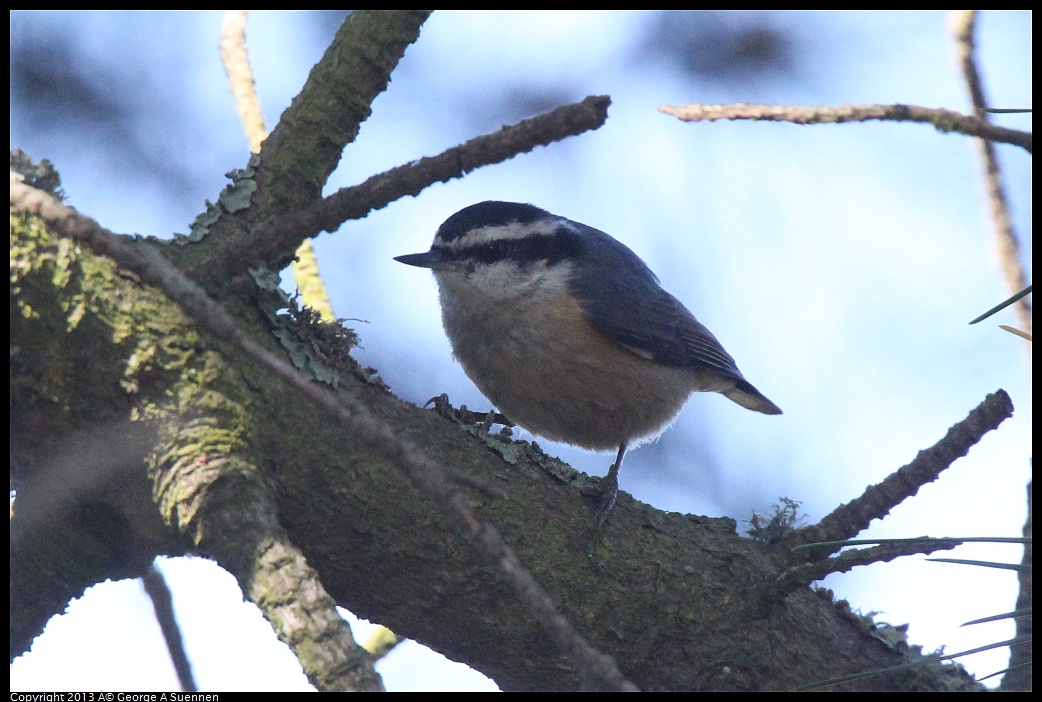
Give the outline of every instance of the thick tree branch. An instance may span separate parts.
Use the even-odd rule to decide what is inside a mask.
[[[244,593],[261,608],[281,639],[293,649],[312,683],[320,689],[357,690],[383,689],[369,655],[354,642],[349,627],[300,551],[292,545],[278,521],[277,510],[263,473],[251,459],[248,413],[242,402],[249,393],[243,388],[241,375],[232,371],[218,354],[201,351],[186,353],[165,366],[171,382],[168,391],[142,400],[138,412],[146,417],[145,425],[154,426],[160,439],[151,447],[152,493],[166,523],[175,526],[202,554],[211,556],[236,577]],[[224,311],[204,297],[197,286],[183,278],[148,245],[135,246],[119,238],[44,193],[12,180],[12,207],[46,220],[48,227],[108,253],[127,272],[150,284],[164,286],[214,328],[235,331],[236,327]],[[182,329],[175,323],[163,332],[178,340],[147,338],[154,330],[143,324],[139,354],[147,355],[149,346],[180,346],[192,337],[184,317],[178,315]],[[19,505],[32,506],[39,490],[29,483],[19,492]],[[139,293],[142,297],[161,297],[150,287]],[[80,502],[89,489],[77,489],[74,501]],[[142,383],[151,385],[147,370]]]
[[[202,253],[209,260],[196,271],[206,271],[206,276],[191,276],[207,287],[218,286],[257,263],[268,263],[280,269],[297,247],[277,251],[273,259],[260,258],[255,252],[255,239],[249,232],[256,223],[303,207],[319,198],[323,187],[340,160],[344,147],[355,139],[362,123],[371,113],[371,103],[389,84],[391,73],[409,45],[418,38],[420,29],[431,11],[381,10],[355,10],[347,17],[320,61],[313,68],[304,86],[266,140],[251,177],[251,184],[256,186],[249,207],[223,214],[207,227],[213,240]]]
[[[362,123],[371,115],[371,103],[389,84],[391,74],[409,45],[415,42],[431,10],[355,10],[347,17],[321,59],[312,69],[306,83],[264,143],[257,175],[260,216],[282,213],[298,208],[319,197],[323,186],[339,162],[344,148],[356,138]]]
[[[42,218],[50,227],[87,245],[136,273],[144,282],[161,288],[201,327],[223,342],[233,345],[341,422],[347,432],[366,441],[406,474],[413,486],[441,505],[478,544],[483,555],[498,566],[519,597],[548,630],[556,646],[576,663],[590,689],[636,689],[621,674],[613,661],[591,647],[559,612],[553,600],[542,590],[494,528],[476,517],[463,494],[451,482],[443,467],[432,461],[416,446],[397,435],[390,427],[371,416],[358,402],[343,395],[337,397],[243,334],[229,314],[149,247],[133,247],[50,196],[11,179],[11,205],[18,210]],[[260,549],[280,531],[273,511],[269,515],[263,487],[253,484],[255,469],[241,464],[232,453],[214,460],[212,454],[221,448],[193,447],[190,452],[180,443],[191,436],[180,426],[170,434],[175,445],[164,449],[158,463],[169,466],[174,474],[191,470],[196,473],[189,481],[201,490],[229,476],[237,491],[255,495],[245,515],[251,515],[250,524],[237,523],[208,528],[200,523],[192,527],[195,542],[205,546],[241,577],[251,569],[249,563],[261,557]],[[157,489],[157,495],[166,518],[186,532],[193,517],[215,499],[201,495],[184,495],[183,481],[172,475],[159,479],[160,484],[177,490]],[[177,398],[174,414],[184,413],[184,399]],[[210,466],[204,472],[212,477],[200,479],[200,461]],[[195,503],[182,507],[178,503],[188,497]],[[224,500],[215,500],[222,510],[230,505]],[[216,403],[206,401],[204,407],[211,407]],[[225,431],[222,444],[230,439]],[[243,591],[249,591],[249,578]]]
[[[422,411],[348,375],[342,380],[375,417],[395,427],[395,436],[422,443],[429,454],[502,489],[502,500],[474,495],[473,513],[499,530],[570,621],[579,623],[585,637],[615,654],[628,677],[648,689],[784,689],[832,675],[899,663],[901,654],[867,640],[857,624],[829,601],[804,589],[790,595],[762,619],[749,619],[744,605],[754,585],[775,579],[784,568],[784,554],[736,535],[734,522],[660,513],[622,493],[610,533],[588,533],[592,506],[575,484],[581,477],[562,480],[564,467],[523,442],[512,443],[509,464],[488,449],[494,437],[474,437],[436,413]],[[521,604],[500,568],[480,565],[459,542],[460,526],[413,492],[380,452],[317,409],[310,397],[300,397],[250,363],[233,360],[197,374],[249,413],[240,420],[220,423],[224,431],[248,431],[237,455],[223,450],[216,432],[203,452],[186,444],[195,425],[168,409],[169,421],[160,421],[165,445],[182,458],[157,459],[157,464],[188,472],[161,484],[184,484],[180,495],[164,488],[162,504],[177,506],[175,524],[186,515],[193,540],[207,545],[207,531],[234,540],[240,522],[233,512],[228,523],[192,518],[191,479],[213,483],[205,495],[217,505],[242,504],[245,492],[267,492],[277,501],[278,518],[338,603],[367,618],[381,622],[493,677],[505,689],[572,689],[596,686],[589,669],[570,662],[546,636],[546,623]],[[124,305],[136,296],[160,297],[139,284],[139,272],[105,282],[90,309]],[[220,360],[186,332],[162,346]],[[146,376],[137,382],[151,397],[165,398],[169,386]],[[895,689],[907,684],[890,676],[858,685],[870,689]],[[214,460],[229,462],[219,481],[204,477]],[[225,546],[233,553],[254,553],[254,562],[273,552],[259,548]],[[90,365],[92,383],[107,374],[104,364]],[[90,253],[81,252],[80,265],[94,265]],[[249,575],[249,562],[228,569]],[[47,329],[60,335],[65,326],[60,321]],[[270,575],[301,586],[278,570]],[[136,302],[151,318],[164,316]],[[150,342],[130,336],[131,348]],[[266,501],[247,496],[246,503],[264,505]],[[141,503],[154,511],[152,500],[142,495]],[[785,646],[779,646],[778,631],[786,631]],[[197,418],[215,413],[203,405]],[[80,580],[79,590],[98,580]],[[246,584],[247,596],[262,598]],[[18,551],[12,567],[23,565]]]

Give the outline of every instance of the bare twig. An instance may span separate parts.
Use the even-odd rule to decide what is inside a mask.
[[[244,263],[277,258],[279,254],[293,250],[303,241],[323,231],[335,231],[344,221],[362,218],[404,196],[415,196],[430,185],[460,177],[480,167],[501,162],[541,146],[600,127],[606,120],[610,98],[606,96],[591,96],[578,103],[568,105],[473,139],[433,157],[427,157],[371,177],[359,185],[345,188],[294,213],[278,217],[259,226],[251,235],[251,255],[246,257],[225,240],[218,244],[218,250],[202,264],[189,272],[192,279],[204,279],[215,274],[230,275],[242,272]]]
[[[855,549],[845,552],[834,558],[804,563],[782,573],[776,580],[763,584],[749,593],[746,605],[751,616],[762,617],[789,594],[833,573],[847,572],[858,566],[864,566],[879,562],[888,562],[903,556],[953,549],[964,542],[954,539],[924,539],[887,544],[871,548]]]
[[[586,687],[635,691],[635,686],[624,678],[613,660],[590,645],[561,613],[494,528],[478,519],[461,491],[450,481],[444,468],[430,459],[415,445],[397,435],[391,427],[373,417],[360,405],[344,393],[335,395],[244,334],[231,316],[196,284],[178,271],[151,246],[134,246],[47,194],[11,179],[11,206],[18,211],[40,217],[54,230],[85,244],[97,253],[112,258],[121,266],[134,272],[146,283],[158,287],[185,311],[197,325],[223,342],[238,348],[260,366],[277,375],[312,402],[337,418],[347,432],[367,442],[406,475],[412,485],[439,505],[474,539],[483,555],[498,567],[521,600],[550,634],[555,644],[577,667]]]
[[[220,50],[223,64],[230,81],[230,86],[242,124],[248,140],[251,152],[259,153],[263,141],[268,135],[248,56],[245,32],[247,13],[243,10],[226,10],[221,28]]]
[[[344,148],[356,138],[362,123],[372,114],[372,102],[390,84],[390,76],[407,49],[417,38],[432,10],[355,10],[348,15],[319,61],[312,69],[304,86],[285,111],[265,142],[257,172],[259,216],[279,214],[301,207],[317,198],[342,157]]]
[[[186,655],[182,634],[174,613],[171,592],[163,574],[154,563],[142,578],[144,589],[150,598],[173,664],[183,691],[188,692],[198,691],[191,664]]]
[[[963,420],[951,427],[944,437],[930,448],[921,451],[913,461],[888,476],[882,483],[868,487],[863,494],[851,502],[840,506],[817,524],[793,532],[786,540],[787,545],[794,546],[802,544],[849,539],[867,527],[872,520],[884,518],[895,506],[917,493],[920,487],[934,480],[958,458],[967,454],[970,448],[1012,414],[1013,406],[1007,393],[1001,389],[990,395]],[[818,552],[816,559],[825,558],[839,546]]]
[[[950,110],[899,104],[887,105],[798,106],[746,104],[686,104],[682,107],[660,106],[659,111],[689,122],[727,120],[781,121],[800,125],[874,121],[916,122],[930,124],[942,132],[954,132],[998,142],[1020,146],[1030,153],[1032,149],[1032,133],[1000,127],[980,118],[961,114]]]
[[[349,219],[358,219],[404,196],[416,196],[429,185],[461,177],[478,168],[508,160],[513,157],[570,137],[600,128],[606,121],[611,99],[607,96],[590,96],[579,102],[562,106],[543,114],[500,129],[496,132],[475,138],[432,157],[427,157],[371,177],[359,185],[342,189],[325,199],[321,230],[332,231]]]
[[[1014,228],[1000,169],[994,146],[988,138],[980,138],[975,141],[982,160],[987,195],[990,206],[997,248],[1007,286],[1011,292],[1018,292],[1029,285],[1022,261],[1022,251],[1018,236]],[[977,14],[975,10],[954,11],[949,18],[949,23],[956,42],[957,59],[964,78],[974,111],[982,121],[990,123],[988,114],[984,111],[988,106],[981,78],[976,64],[974,36]],[[1019,328],[1030,335],[1032,328],[1032,316],[1030,300],[1022,297],[1015,305]]]
[[[245,33],[246,11],[227,10],[222,23],[220,44],[222,61],[227,72],[239,115],[252,152],[260,153],[262,143],[268,135],[249,60]],[[295,283],[300,291],[305,305],[318,311],[322,320],[331,321],[336,319],[328,292],[319,272],[318,262],[310,242],[305,240],[298,248],[292,265]]]
[[[255,166],[251,166],[250,185],[255,187],[248,206],[220,216],[208,229],[219,242],[205,251],[206,260],[197,267],[208,276],[191,275],[205,286],[220,286],[259,262],[271,264],[288,261],[303,238],[288,248],[278,249],[272,260],[258,256],[250,228],[258,222],[304,207],[319,198],[328,178],[341,159],[344,148],[356,138],[362,122],[370,116],[372,101],[389,85],[391,73],[409,47],[416,39],[431,10],[355,10],[348,15],[305,83],[266,140]]]

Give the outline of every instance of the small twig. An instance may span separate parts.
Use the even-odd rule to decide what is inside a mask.
[[[998,325],[999,328],[1003,330],[1018,336],[1030,342],[1032,341],[1032,335],[1010,326],[1006,325]]]
[[[358,219],[404,196],[416,196],[429,185],[461,177],[478,168],[508,160],[513,157],[570,137],[600,128],[606,121],[611,99],[607,96],[589,96],[579,102],[562,106],[548,112],[502,128],[496,132],[471,139],[434,157],[427,157],[371,177],[359,185],[341,189],[323,201],[326,206],[321,228],[332,232],[348,219]]]
[[[245,35],[246,11],[226,10],[221,27],[220,51],[224,67],[229,78],[231,90],[235,99],[237,109],[252,152],[259,153],[263,141],[268,135],[249,60]]]
[[[1022,565],[1018,563],[1010,563],[978,560],[972,559],[931,558],[926,560],[933,562],[939,562],[973,566],[980,567],[986,567],[1005,570],[1019,571],[1023,569]]]
[[[1032,149],[1032,133],[1000,127],[980,118],[961,114],[950,110],[901,104],[883,105],[799,106],[747,104],[686,104],[681,107],[659,106],[659,111],[689,122],[727,120],[778,121],[802,125],[874,121],[891,121],[924,123],[932,125],[941,132],[954,132],[1022,147],[1030,153]]]
[[[772,606],[780,602],[789,594],[831,574],[847,572],[858,566],[865,566],[880,562],[888,562],[903,556],[953,549],[963,542],[952,539],[932,539],[925,538],[861,549],[853,549],[833,558],[809,562],[787,570],[775,580],[757,587],[748,596],[746,604],[751,615],[755,617],[765,617]]]
[[[890,545],[917,544],[925,541],[936,542],[950,542],[953,546],[966,543],[993,543],[1016,544],[1030,543],[1030,539],[1019,537],[933,537],[924,536],[909,538],[867,539],[852,539],[839,541],[807,543],[792,548],[792,552],[810,551],[814,549],[825,547],[832,547],[829,551],[834,552],[844,547],[866,545]]]
[[[174,613],[171,592],[163,574],[153,563],[142,578],[144,589],[150,598],[173,664],[183,691],[188,692],[198,691],[192,668],[185,651],[182,634]]]
[[[1022,249],[1012,219],[999,165],[994,146],[988,138],[980,138],[976,143],[982,160],[987,195],[990,206],[997,250],[1007,286],[1011,292],[1022,290],[1029,285],[1022,261]],[[981,78],[976,64],[974,36],[977,14],[976,10],[953,11],[949,18],[950,27],[955,39],[957,58],[974,111],[982,121],[990,123],[986,112],[987,102]],[[1030,301],[1023,297],[1015,306],[1019,328],[1030,335],[1032,330],[1032,315]]]
[[[235,98],[237,109],[252,152],[260,153],[262,143],[268,135],[249,60],[245,33],[246,11],[227,10],[222,23],[220,44],[222,61],[229,78],[231,90]],[[336,318],[328,292],[319,272],[318,262],[310,242],[306,240],[298,248],[292,265],[295,283],[300,291],[305,305],[318,311],[323,321],[332,321]]]
[[[895,506],[917,493],[920,487],[934,480],[957,459],[967,454],[970,448],[1012,414],[1013,406],[1008,394],[1001,389],[990,395],[963,420],[950,428],[944,437],[930,448],[920,451],[914,460],[888,476],[882,483],[868,487],[862,495],[849,503],[840,506],[816,524],[793,532],[786,540],[788,547],[815,542],[838,541],[849,539],[867,527],[872,520],[884,518]],[[839,547],[819,552],[818,559],[827,557]]]
[[[300,243],[322,231],[334,231],[346,221],[361,218],[405,196],[415,196],[432,184],[458,178],[478,168],[501,162],[534,149],[603,126],[611,100],[606,96],[591,96],[578,103],[568,105],[473,139],[433,157],[427,157],[371,177],[359,185],[345,188],[294,213],[276,218],[259,226],[250,236],[251,256],[243,256],[241,248],[224,241],[217,244],[217,249],[203,264],[188,272],[193,279],[204,280],[217,272],[214,267],[224,266],[226,276],[243,271],[227,270],[227,266],[245,267],[256,261],[275,260],[284,252],[294,250]]]

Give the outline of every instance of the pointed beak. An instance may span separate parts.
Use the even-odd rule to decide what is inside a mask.
[[[421,253],[396,256],[395,260],[408,265],[427,268],[433,268],[446,260],[440,252],[433,250],[427,252]]]

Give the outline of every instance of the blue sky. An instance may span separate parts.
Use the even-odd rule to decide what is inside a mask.
[[[455,363],[441,329],[435,285],[427,272],[395,263],[392,256],[426,250],[439,223],[462,207],[487,199],[525,201],[609,232],[637,252],[676,296],[721,339],[748,379],[786,411],[780,418],[750,413],[715,395],[694,396],[663,437],[630,453],[620,478],[622,489],[658,508],[745,520],[785,497],[799,500],[814,521],[911,460],[999,386],[1011,394],[1017,413],[930,486],[862,536],[1017,536],[1023,524],[1031,447],[1030,367],[1024,343],[995,326],[1016,323],[1010,311],[972,328],[966,322],[1008,295],[999,273],[977,155],[969,139],[910,124],[794,125],[758,123],[683,124],[656,111],[659,104],[746,102],[790,104],[903,103],[968,109],[943,12],[732,13],[700,17],[731,29],[766,28],[789,40],[780,65],[737,78],[659,58],[681,50],[653,34],[654,12],[435,12],[328,184],[330,191],[531,115],[525,108],[607,93],[613,101],[605,128],[427,190],[316,239],[315,246],[338,316],[361,319],[359,361],[376,368],[396,393],[418,404],[441,392],[474,409],[488,405]],[[59,115],[49,131],[34,130],[12,100],[11,144],[58,164],[71,204],[115,231],[163,235],[182,230],[224,184],[223,173],[246,162],[247,148],[217,54],[218,13],[14,13],[11,42],[64,35],[90,69],[113,77],[129,104],[124,153]],[[74,603],[12,668],[12,689],[171,689],[176,683],[139,583],[100,584]],[[907,559],[829,578],[825,585],[888,622],[909,623],[912,642],[952,652],[1012,636],[1009,622],[959,629],[962,622],[1012,609],[1016,589],[1011,573]],[[297,664],[224,573],[199,559],[164,562],[202,689],[293,689],[306,684]],[[260,96],[270,127],[300,88],[331,32],[296,13],[251,12],[247,32]],[[1031,103],[1031,15],[1025,12],[984,12],[978,32],[982,73],[992,105],[1026,107]],[[389,689],[473,689],[490,684],[409,644],[380,664]],[[1013,147],[999,147],[1017,226],[1030,262],[1030,157]],[[590,474],[603,474],[613,457],[541,441],[540,445]],[[960,548],[957,557],[1019,561],[1015,546]],[[982,676],[1005,666],[1004,650],[963,661]],[[1002,124],[1030,130],[1030,114],[998,118]]]

